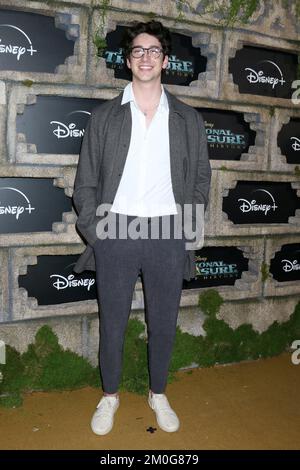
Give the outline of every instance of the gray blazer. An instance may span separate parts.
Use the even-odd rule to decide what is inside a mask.
[[[96,216],[96,210],[99,204],[104,203],[112,204],[121,179],[130,143],[132,121],[131,116],[130,103],[121,105],[122,93],[115,98],[99,105],[93,111],[87,124],[82,144],[75,181],[73,197],[75,207],[78,213],[78,217],[76,225],[78,230],[87,243],[87,247],[78,260],[75,266],[74,271],[79,273],[86,269],[95,270],[95,261],[92,247],[97,240],[96,227],[101,217]],[[169,132],[171,176],[173,190],[175,201],[183,207],[184,204],[203,204],[207,207],[211,174],[211,170],[208,156],[206,134],[202,117],[195,109],[187,105],[165,90],[169,105]],[[187,251],[184,278],[188,280],[195,276],[195,257],[193,251]]]

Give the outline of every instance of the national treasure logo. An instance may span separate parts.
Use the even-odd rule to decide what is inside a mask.
[[[195,251],[196,276],[193,280],[183,282],[183,288],[188,289],[217,286],[231,286],[235,284],[236,280],[241,278],[243,272],[248,270],[248,258],[245,257],[242,250],[238,247],[232,246],[209,246]]]
[[[195,108],[201,115],[204,121],[207,139],[209,155],[209,159],[224,160],[240,160],[243,154],[249,152],[249,147],[255,145],[256,133],[255,131],[251,129],[249,122],[245,122],[245,117],[243,113],[234,111],[215,108],[205,108]]]
[[[239,134],[235,132],[228,128],[217,128],[213,122],[204,121],[205,125],[207,138],[207,141],[210,147],[222,148],[231,149],[240,149],[242,150],[246,148],[247,144],[245,134]]]
[[[235,263],[227,263],[222,260],[217,260],[211,261],[204,257],[199,256],[195,256],[196,264],[196,271],[197,275],[205,280],[210,279],[220,279],[230,277],[237,277],[238,273],[237,264]]]

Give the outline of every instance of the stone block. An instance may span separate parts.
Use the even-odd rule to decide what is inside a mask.
[[[63,2],[53,2],[29,2],[25,0],[3,0],[0,5],[6,9],[17,10],[54,17],[56,27],[65,31],[66,37],[75,41],[74,46],[74,56],[66,60],[64,64],[59,65],[53,73],[25,71],[0,71],[0,79],[18,81],[18,82],[27,81],[50,83],[79,83],[84,84],[86,76],[87,41],[88,27],[88,10],[76,6],[64,5]]]
[[[284,282],[280,282],[273,277],[272,273],[270,273],[264,284],[264,297],[291,296],[298,295],[300,300],[300,280],[288,281]],[[266,237],[265,258],[268,268],[270,268],[270,264],[277,252],[281,250],[282,246],[291,244],[300,243],[300,234],[287,234],[282,236],[274,237]],[[293,262],[297,262],[294,264],[294,268],[299,272],[300,266],[300,255],[295,259],[288,259],[288,268],[291,269]]]
[[[82,247],[79,245],[68,245],[66,246],[56,245],[50,246],[35,246],[11,249],[12,281],[11,291],[12,305],[12,320],[23,320],[64,316],[89,314],[98,312],[97,299],[63,303],[52,305],[38,305],[37,299],[33,297],[28,297],[28,293],[26,289],[19,286],[18,277],[27,273],[27,266],[37,264],[37,257],[44,255],[74,255],[82,253]]]
[[[250,103],[254,105],[258,105],[273,106],[286,108],[292,105],[291,100],[283,98],[252,94],[239,92],[238,85],[234,83],[232,74],[229,71],[229,59],[234,58],[238,50],[243,48],[243,46],[253,46],[287,52],[293,53],[298,55],[299,51],[297,45],[287,40],[278,38],[274,42],[274,37],[266,36],[257,31],[256,33],[239,31],[226,31],[225,36],[221,70],[220,93],[218,97],[222,100],[229,101]]]

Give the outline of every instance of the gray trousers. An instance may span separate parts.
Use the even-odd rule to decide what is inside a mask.
[[[143,239],[109,239],[98,239],[94,246],[98,297],[100,310],[100,369],[102,381],[103,391],[107,393],[117,393],[122,371],[123,348],[126,329],[130,313],[133,293],[137,278],[140,273],[143,285],[145,304],[145,320],[147,325],[148,347],[148,364],[150,383],[150,389],[155,393],[163,393],[166,387],[168,372],[176,330],[176,326],[180,301],[186,253],[185,248],[185,238],[175,239],[171,229],[171,239],[163,239],[161,231],[158,239],[151,239],[149,222],[149,239]],[[128,216],[128,224],[136,217]],[[117,213],[117,231],[118,233],[119,217]],[[162,220],[163,217],[155,218]]]

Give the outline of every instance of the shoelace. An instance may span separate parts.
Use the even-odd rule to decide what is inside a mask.
[[[108,397],[103,397],[105,398],[102,398],[97,407],[98,411],[100,409],[104,411],[106,410],[110,410],[114,405],[114,402],[116,402],[116,399]]]
[[[152,401],[153,399],[155,404],[155,402],[159,402],[158,404],[160,412],[161,411],[165,411],[172,412],[172,410],[170,406],[166,397],[164,396],[156,396],[154,399],[152,396]]]

